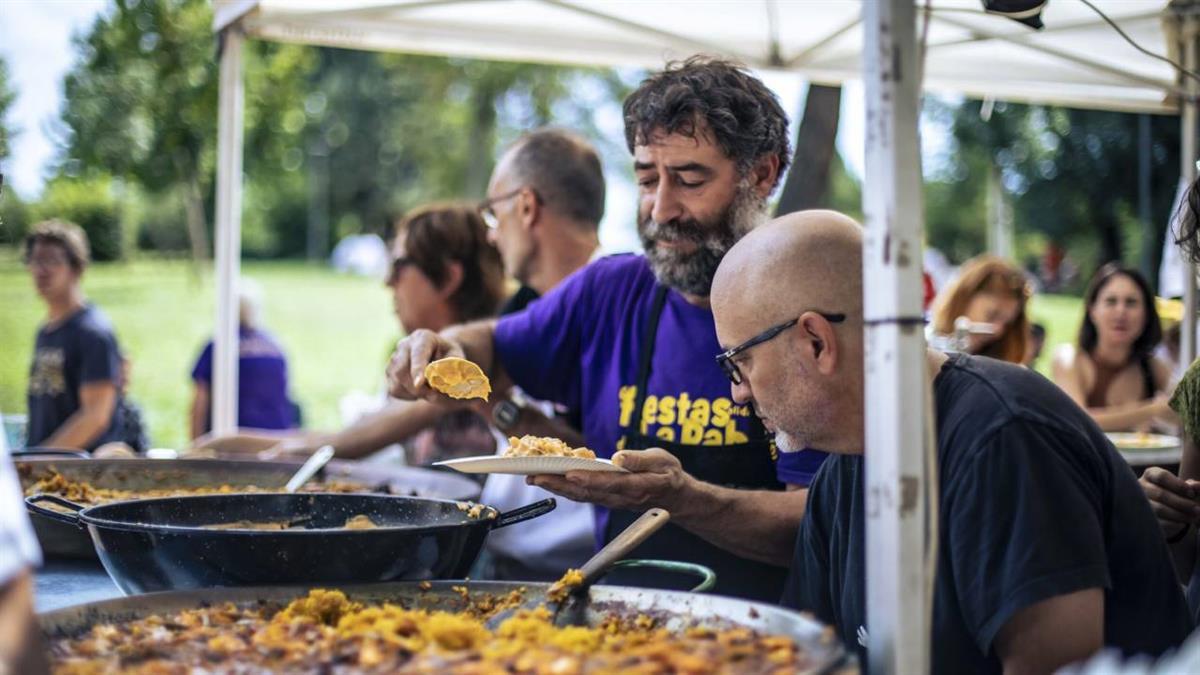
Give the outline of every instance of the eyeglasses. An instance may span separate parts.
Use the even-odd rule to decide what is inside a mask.
[[[510,192],[494,197],[486,199],[479,203],[477,207],[477,211],[489,229],[496,229],[499,225],[499,220],[493,208],[496,204],[509,200],[517,196],[524,190],[529,190],[534,197],[535,201],[540,204],[542,201],[538,193],[534,188],[527,186],[522,186]]]
[[[800,317],[774,326],[715,357],[718,364],[734,385],[743,384],[744,378],[738,366],[732,359],[739,354],[755,346],[771,340],[787,329],[798,324]],[[814,312],[830,323],[839,323],[844,322],[846,318],[845,314]]]

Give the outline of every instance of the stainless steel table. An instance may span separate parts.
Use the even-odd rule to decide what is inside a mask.
[[[110,578],[99,562],[94,560],[47,560],[35,575],[35,611],[42,612],[77,604],[108,599],[122,596],[121,592]]]

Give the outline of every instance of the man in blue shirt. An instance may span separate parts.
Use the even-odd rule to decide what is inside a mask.
[[[286,430],[299,426],[295,407],[288,395],[288,364],[282,348],[272,335],[260,327],[261,290],[258,284],[248,279],[242,279],[239,299],[238,416],[238,428],[269,430]],[[194,386],[194,393],[190,416],[192,438],[198,438],[210,429],[213,344],[210,340],[203,349],[191,373]]]

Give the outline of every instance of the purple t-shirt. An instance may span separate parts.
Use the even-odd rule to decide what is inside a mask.
[[[275,339],[265,331],[239,326],[239,363],[238,426],[245,428],[280,430],[293,428],[297,422],[292,405],[287,395],[287,364],[282,351]],[[211,386],[212,376],[213,345],[211,341],[206,344],[191,374],[192,379]]]
[[[556,402],[580,412],[587,446],[603,458],[614,455],[624,427],[631,423],[636,398],[638,360],[657,281],[644,256],[627,254],[603,258],[577,272],[541,299],[531,303],[524,312],[501,318],[495,333],[495,354],[515,383],[535,398]],[[713,358],[721,352],[711,311],[688,303],[680,293],[670,290],[661,315],[642,420],[644,434],[687,445],[725,445],[749,441],[753,411],[732,401],[729,381]],[[807,486],[826,455],[812,450],[786,454],[776,465],[779,481]]]

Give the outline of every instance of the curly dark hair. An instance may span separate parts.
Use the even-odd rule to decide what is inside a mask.
[[[692,138],[709,132],[724,153],[734,161],[744,175],[759,158],[772,154],[779,158],[779,170],[776,177],[776,186],[790,163],[791,152],[787,117],[775,95],[742,65],[729,61],[698,55],[681,62],[670,62],[665,69],[648,77],[623,103],[626,141],[630,152],[657,133],[679,134]]]
[[[1175,244],[1179,246],[1184,257],[1194,263],[1200,263],[1200,176],[1187,189],[1185,196],[1182,200],[1175,215],[1173,233]]]
[[[1100,293],[1109,282],[1119,276],[1125,276],[1137,286],[1141,295],[1145,312],[1145,322],[1131,349],[1129,363],[1139,363],[1150,358],[1162,338],[1162,330],[1154,295],[1145,277],[1135,269],[1123,267],[1116,263],[1108,263],[1101,267],[1091,280],[1085,293],[1085,310],[1078,337],[1078,346],[1090,356],[1096,347],[1098,340],[1097,329],[1090,316],[1090,310],[1096,302]]]

